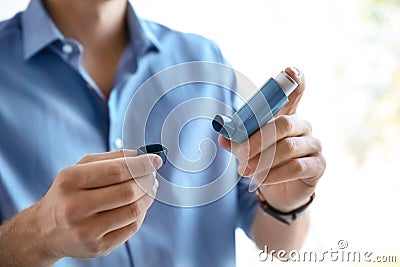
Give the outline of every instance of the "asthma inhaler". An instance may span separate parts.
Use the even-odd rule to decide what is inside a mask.
[[[288,97],[298,85],[285,71],[283,71],[277,75],[275,79],[270,78],[262,88],[254,95],[235,113],[232,116],[216,115],[212,123],[214,130],[221,133],[223,135],[229,140],[241,143],[247,139],[255,132],[268,122],[276,113],[288,103]]]

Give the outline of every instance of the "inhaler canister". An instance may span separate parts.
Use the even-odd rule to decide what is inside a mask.
[[[270,78],[260,90],[254,95],[235,113],[232,116],[216,115],[212,123],[214,130],[224,135],[227,139],[241,143],[247,139],[255,132],[268,122],[276,113],[288,103],[288,97],[295,89],[298,85],[284,70],[274,78]]]

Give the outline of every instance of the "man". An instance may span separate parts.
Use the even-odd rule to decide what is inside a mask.
[[[259,196],[248,191],[249,178],[242,178],[230,192],[212,203],[197,207],[177,207],[153,200],[158,188],[155,172],[163,163],[157,155],[138,156],[135,150],[122,150],[122,139],[123,118],[134,92],[146,79],[168,67],[190,61],[205,61],[225,63],[218,48],[209,41],[197,36],[176,32],[156,24],[138,19],[127,0],[90,0],[86,1],[32,0],[27,10],[0,25],[0,123],[1,127],[0,174],[0,266],[235,266],[234,227],[242,227],[258,246],[284,250],[299,249],[305,238],[309,224],[308,205],[312,200],[315,187],[325,168],[320,142],[311,136],[311,125],[294,114],[304,89],[303,73],[292,67],[285,71],[300,84],[290,98],[290,102],[276,117],[273,124],[267,124],[242,144],[232,143],[220,136],[219,144],[238,158],[238,174],[263,183],[259,189]],[[187,172],[169,171],[174,167],[166,164],[164,172],[175,174],[169,178],[195,185],[200,180],[209,178],[201,172],[196,176]],[[166,101],[175,104],[199,96],[190,92]],[[215,163],[222,166],[230,153],[218,152]],[[264,157],[277,148],[270,171]],[[276,138],[267,138],[272,126],[276,127]],[[196,136],[197,132],[189,129],[185,136]],[[213,139],[217,136],[206,129],[205,133]],[[191,142],[184,138],[182,146],[189,146]],[[292,219],[287,219],[284,213],[293,214]],[[131,132],[143,130],[139,126]]]

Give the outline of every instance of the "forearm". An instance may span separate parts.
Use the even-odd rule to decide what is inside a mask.
[[[289,225],[286,225],[278,221],[274,218],[264,213],[261,208],[258,208],[253,222],[252,229],[253,239],[259,249],[264,249],[266,245],[269,250],[273,250],[277,251],[282,250],[288,252],[292,250],[299,250],[303,244],[307,235],[310,223],[310,215],[308,210]]]
[[[56,260],[52,259],[49,254],[44,248],[44,244],[45,238],[36,220],[37,216],[32,216],[36,211],[36,206],[32,206],[14,217],[14,218],[0,226],[0,257],[2,266],[13,267],[23,267],[27,266],[32,267],[45,267],[50,266],[55,263]]]

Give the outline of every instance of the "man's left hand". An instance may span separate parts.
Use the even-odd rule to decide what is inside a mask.
[[[269,122],[251,136],[248,140],[241,144],[229,141],[221,135],[219,137],[219,142],[223,148],[233,153],[237,158],[239,162],[238,171],[240,175],[254,179],[254,182],[260,185],[259,189],[270,205],[283,212],[291,211],[301,206],[309,201],[310,197],[314,192],[317,184],[325,169],[326,163],[321,151],[321,142],[312,136],[311,124],[296,115],[297,106],[305,89],[304,77],[302,73],[295,68],[287,68],[286,71],[299,85],[296,89],[289,97],[289,103],[277,114],[273,120]],[[275,135],[275,139],[270,137]]]

